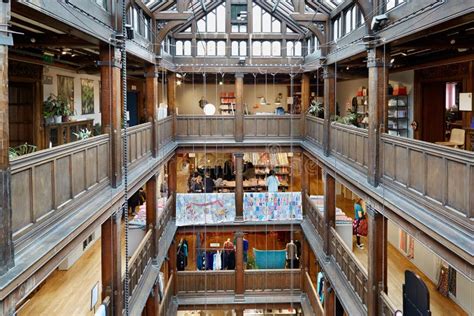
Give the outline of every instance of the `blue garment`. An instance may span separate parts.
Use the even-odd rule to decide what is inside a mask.
[[[278,192],[278,187],[280,183],[279,183],[278,179],[274,176],[268,176],[266,180],[266,183],[268,188],[268,192]]]
[[[243,240],[243,251],[245,252],[249,251],[248,250],[249,243],[248,240],[244,239]]]
[[[359,215],[359,211],[362,215],[362,216],[364,215],[364,211],[362,207],[359,203],[355,203],[354,205],[355,219],[358,220],[360,219]]]

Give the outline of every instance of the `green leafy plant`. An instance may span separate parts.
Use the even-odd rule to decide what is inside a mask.
[[[92,135],[92,131],[91,131],[86,128],[87,129],[80,129],[78,133],[73,133],[76,137],[79,140],[83,140],[91,137]]]
[[[16,158],[20,156],[32,153],[36,151],[37,149],[37,147],[36,146],[26,143],[15,147],[10,147],[9,150],[9,158],[11,159]]]
[[[100,123],[96,123],[93,127],[93,135],[96,136],[101,135],[102,128]]]
[[[358,127],[359,123],[358,123],[361,116],[361,115],[354,111],[350,110],[349,109],[349,113],[344,116],[341,117],[339,116],[336,117],[336,122],[343,124],[349,125],[353,125],[357,127]]]
[[[58,101],[57,97],[53,94],[51,94],[43,103],[43,114],[44,118],[51,118],[57,115],[58,107]]]
[[[253,269],[251,270],[257,269],[256,261],[254,257],[255,256],[249,255],[247,261],[247,269]]]
[[[324,118],[324,108],[322,103],[312,99],[310,107],[308,109],[308,113],[313,116],[315,116],[319,118]]]

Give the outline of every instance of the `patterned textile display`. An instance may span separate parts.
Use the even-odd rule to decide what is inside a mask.
[[[235,206],[235,193],[192,193],[188,194],[176,194],[176,226],[197,225],[230,222],[234,222],[236,213]]]
[[[244,221],[292,220],[303,220],[302,209],[302,199],[301,192],[278,192],[270,193],[266,192],[250,193],[244,193],[243,214]]]

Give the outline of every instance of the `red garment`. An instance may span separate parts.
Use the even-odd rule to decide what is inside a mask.
[[[234,244],[230,241],[226,241],[224,244],[224,249],[227,251],[233,251],[234,249]]]
[[[359,220],[355,219],[353,221],[353,234],[356,235],[363,236],[367,236],[368,232],[368,224],[367,219],[364,218]]]

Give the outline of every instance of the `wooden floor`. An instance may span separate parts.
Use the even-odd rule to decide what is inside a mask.
[[[387,281],[388,287],[388,294],[395,306],[401,309],[403,305],[402,292],[402,286],[404,282],[404,274],[405,270],[411,270],[418,274],[426,284],[430,292],[430,305],[433,316],[448,316],[467,315],[467,313],[450,299],[442,295],[436,290],[436,286],[432,281],[398,250],[389,242],[387,251],[388,261],[387,265],[388,273],[388,277]],[[350,217],[354,217],[353,204],[355,202],[338,195],[336,204]],[[355,246],[355,236],[353,249],[355,255],[367,271],[368,261],[368,248],[360,249]],[[367,244],[366,238],[362,236],[362,243]]]
[[[94,244],[68,271],[55,270],[34,296],[24,306],[18,313],[19,316],[38,316],[42,315],[47,316],[65,315],[69,316],[94,315],[93,311],[90,310],[91,290],[98,281],[99,283],[99,297],[101,292],[101,244],[99,239]]]

